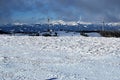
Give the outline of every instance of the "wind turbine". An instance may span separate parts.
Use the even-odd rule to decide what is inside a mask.
[[[77,21],[79,31],[82,31],[80,26],[82,18],[80,15],[78,22]]]
[[[105,25],[104,18],[103,16],[102,28],[102,31],[106,30],[104,29]]]
[[[48,16],[48,25],[50,22],[50,18]]]
[[[78,21],[79,25],[82,19],[82,17],[80,16]]]

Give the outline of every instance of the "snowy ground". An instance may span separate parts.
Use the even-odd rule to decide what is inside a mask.
[[[93,32],[89,33],[84,33],[91,37],[102,37],[99,33]]]
[[[98,37],[100,38],[94,37],[84,37],[72,36],[66,37],[68,36],[60,37],[43,37],[17,36],[0,36],[0,80],[120,80],[120,39],[114,38],[106,38]]]
[[[58,36],[62,37],[60,36],[64,37],[62,36],[83,36],[79,34],[81,33],[73,32],[69,32],[61,31],[57,31]]]

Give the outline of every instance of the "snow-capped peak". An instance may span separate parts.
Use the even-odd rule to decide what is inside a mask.
[[[13,23],[13,25],[23,25],[28,23],[23,23],[15,22],[17,23]]]
[[[87,22],[79,21],[69,21],[57,20],[52,20],[54,21],[50,21],[50,25],[51,24],[55,25],[56,24],[68,25],[72,25],[75,26],[73,25],[84,24],[88,24],[86,25],[93,24],[91,22]]]
[[[66,25],[65,21],[61,20],[53,20],[55,21],[51,21],[50,24],[54,24],[52,25],[59,24]]]
[[[50,21],[49,24],[53,24],[54,25],[58,24],[65,25],[78,25],[78,23],[74,21],[69,21],[57,20],[52,20],[54,21]]]

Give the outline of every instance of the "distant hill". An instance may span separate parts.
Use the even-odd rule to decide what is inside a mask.
[[[0,34],[8,34],[10,33],[0,30]]]

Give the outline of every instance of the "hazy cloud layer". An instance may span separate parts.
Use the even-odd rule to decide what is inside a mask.
[[[24,12],[25,15],[27,11],[28,12],[33,12],[33,16],[34,15],[36,14],[32,11],[36,11],[36,13],[41,14],[40,18],[44,18],[45,17],[41,15],[45,15],[56,19],[70,20],[74,21],[75,20],[79,20],[79,19],[81,15],[82,20],[87,21],[96,21],[103,20],[103,19],[107,22],[119,22],[120,20],[120,0],[43,0],[45,1],[41,0],[0,0],[0,23],[9,22],[11,22],[15,19],[11,17],[17,12]],[[31,20],[32,22],[32,19]]]

